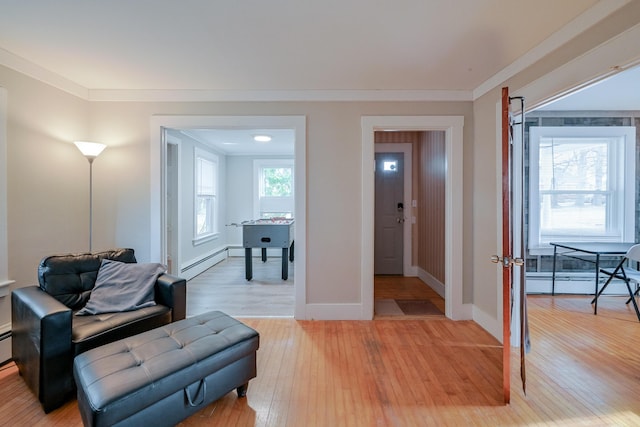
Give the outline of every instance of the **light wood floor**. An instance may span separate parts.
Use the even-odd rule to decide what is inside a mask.
[[[187,288],[187,317],[214,310],[219,310],[235,317],[292,317],[294,313],[294,290],[295,274],[294,263],[289,263],[288,281],[282,280],[281,273],[281,257],[271,257],[264,263],[258,258],[254,258],[253,265],[253,277],[251,281],[245,280],[245,264],[244,257],[230,257],[188,281]]]
[[[294,263],[289,263],[289,278],[285,282],[281,277],[281,259],[277,257],[270,257],[265,264],[255,257],[253,264],[253,280],[245,281],[244,257],[230,257],[188,281],[187,306],[187,317],[213,310],[219,310],[235,317],[293,317],[295,302],[294,294],[295,272]],[[392,299],[419,300],[429,300],[444,313],[444,300],[423,282],[416,277],[388,276],[375,276],[374,297],[376,301]],[[376,313],[376,318],[397,318],[398,316],[380,315]]]
[[[389,276],[375,276],[374,283],[374,293],[375,319],[397,319],[404,320],[408,318],[423,319],[444,318],[445,302],[443,298],[417,277]],[[436,316],[430,316],[386,315],[378,311],[378,302],[392,300],[394,299],[403,300],[426,300],[432,302],[442,313],[442,315]]]
[[[233,392],[184,421],[183,426],[519,426],[639,426],[640,419],[640,325],[632,309],[625,305],[623,296],[601,298],[598,316],[591,314],[590,297],[532,296],[528,298],[533,349],[527,359],[528,384],[526,397],[520,389],[518,350],[513,352],[512,405],[502,406],[501,376],[501,349],[496,340],[471,321],[454,322],[449,320],[297,321],[290,319],[245,319],[246,323],[261,332],[261,341],[258,356],[258,377],[250,381],[247,399],[238,399]],[[0,368],[0,425],[25,426],[81,426],[75,400],[45,416],[34,396],[29,392],[13,364]]]

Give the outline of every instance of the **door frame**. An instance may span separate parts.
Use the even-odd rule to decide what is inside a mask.
[[[178,276],[180,271],[180,267],[182,264],[182,257],[180,245],[182,228],[175,226],[181,224],[182,212],[182,204],[180,200],[176,200],[176,206],[171,209],[168,205],[166,210],[165,229],[168,234],[168,228],[172,228],[172,242],[167,241],[167,262],[170,257],[172,261],[169,273]],[[164,143],[167,155],[172,151],[175,156],[174,175],[174,181],[170,183],[165,174],[167,185],[167,190],[166,194],[172,194],[173,198],[178,198],[180,194],[179,190],[181,187],[181,149],[180,140],[171,135],[162,135],[166,138]]]
[[[463,277],[460,265],[464,263],[462,234],[463,222],[463,136],[464,116],[361,116],[362,134],[362,205],[361,258],[361,319],[373,319],[374,309],[374,253],[373,249],[375,198],[374,171],[374,131],[404,130],[409,131],[445,131],[446,168],[445,221],[445,315],[452,320],[472,319],[472,304],[463,302]]]
[[[295,134],[294,158],[295,166],[294,185],[296,189],[295,204],[295,240],[296,244],[294,293],[295,297],[294,319],[306,319],[306,205],[306,116],[210,116],[186,115],[182,116],[166,115],[157,115],[150,117],[150,260],[165,263],[167,257],[166,226],[167,210],[165,197],[166,193],[166,142],[162,136],[164,128],[180,129],[215,128],[270,128],[293,129]]]
[[[417,276],[417,267],[412,265],[412,223],[413,213],[411,205],[412,199],[412,144],[408,143],[374,143],[374,153],[402,153],[404,157],[404,166],[403,177],[404,181],[403,198],[405,218],[407,217],[406,212],[410,212],[403,225],[403,276]]]

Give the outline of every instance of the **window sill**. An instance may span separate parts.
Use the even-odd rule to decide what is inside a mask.
[[[193,246],[198,246],[218,239],[220,234],[221,233],[212,233],[210,234],[204,235],[193,239],[192,242]]]

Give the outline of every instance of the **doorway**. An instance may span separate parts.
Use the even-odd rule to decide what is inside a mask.
[[[445,247],[444,251],[445,263],[444,287],[445,301],[445,313],[447,317],[455,320],[472,318],[472,306],[463,302],[462,268],[453,262],[462,259],[462,149],[464,116],[364,116],[362,120],[363,201],[362,242],[361,248],[362,258],[362,319],[372,319],[374,314],[374,244],[375,176],[373,168],[375,153],[375,131],[444,131],[446,164],[445,215]]]
[[[151,120],[151,206],[151,258],[166,263],[168,258],[170,244],[167,232],[168,210],[167,183],[168,173],[167,160],[171,149],[163,135],[165,129],[273,129],[292,130],[295,136],[294,149],[295,174],[293,179],[296,190],[294,213],[296,222],[294,237],[296,250],[295,263],[296,278],[293,291],[295,303],[294,318],[304,318],[306,305],[305,273],[306,269],[306,162],[306,118],[301,116],[155,116]],[[220,240],[219,246],[223,251],[227,251],[226,241]]]

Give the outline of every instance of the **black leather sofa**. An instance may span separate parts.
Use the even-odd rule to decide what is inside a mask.
[[[136,263],[133,249],[118,249],[95,253],[71,254],[45,257],[40,263],[38,269],[39,286],[28,286],[12,291],[12,357],[25,381],[39,399],[46,413],[60,406],[76,393],[73,375],[73,358],[87,350],[186,318],[186,280],[165,274],[159,275],[154,290],[156,305],[131,311],[81,316],[74,316],[88,301],[96,280],[102,260],[106,259],[129,263]]]

